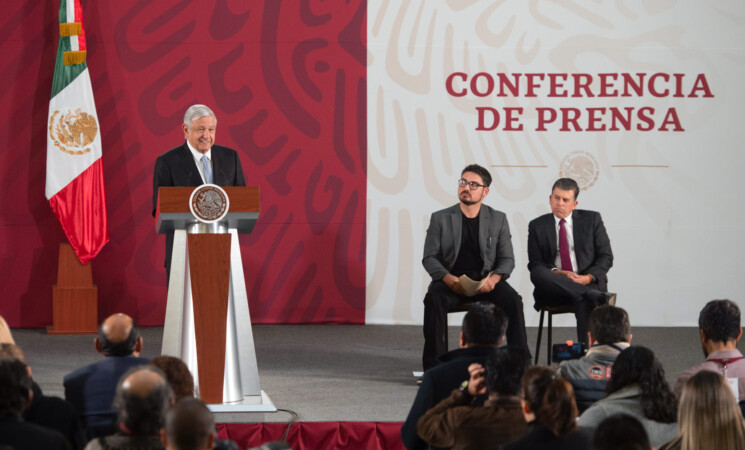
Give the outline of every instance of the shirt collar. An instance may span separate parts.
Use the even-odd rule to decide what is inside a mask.
[[[571,226],[573,223],[572,217],[573,211],[570,215],[565,218],[565,224],[569,226]],[[555,224],[557,228],[559,227],[559,223],[561,219],[554,215],[555,223]]]
[[[188,147],[192,154],[196,161],[197,160],[201,160],[203,154],[197,151],[187,140],[186,142]],[[203,155],[206,155],[209,161],[210,160],[211,162],[211,148]]]

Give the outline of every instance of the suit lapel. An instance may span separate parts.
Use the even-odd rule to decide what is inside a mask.
[[[552,265],[555,260],[558,246],[557,243],[557,239],[556,226],[555,219],[553,214],[549,214],[544,228],[547,234],[547,238],[549,243],[550,255],[550,262]]]
[[[585,231],[585,227],[586,223],[583,219],[583,215],[577,210],[573,210],[573,234],[574,248],[577,266],[574,271],[579,272],[579,267],[584,267],[582,264],[582,257],[581,252],[577,250],[582,247],[578,244],[580,244],[584,236],[586,236]]]
[[[459,252],[461,242],[462,228],[462,213],[459,205],[456,205],[455,209],[451,215],[450,214],[450,218],[452,229],[452,234],[454,241],[454,246],[455,252],[453,260],[453,265],[457,259]]]
[[[187,173],[186,186],[198,186],[204,183],[203,182],[192,153],[185,142],[179,155],[179,164],[182,168],[182,173]]]
[[[221,186],[228,186],[227,177],[225,174],[223,169],[226,165],[223,159],[223,154],[214,145],[211,150],[212,156],[213,180],[214,184]]]
[[[491,215],[488,209],[482,204],[479,214],[479,243],[480,255],[483,261],[487,260],[486,256],[488,233],[488,226],[491,220]]]

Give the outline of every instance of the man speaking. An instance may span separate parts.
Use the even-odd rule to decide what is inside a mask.
[[[213,184],[221,186],[245,186],[245,181],[239,157],[235,150],[214,144],[216,132],[217,119],[212,110],[204,105],[193,105],[186,111],[182,127],[184,133],[185,143],[160,155],[155,162],[153,185],[153,217],[156,213],[159,187],[182,186],[198,186],[204,184]],[[171,230],[166,236],[166,248],[165,265],[167,274],[170,274],[171,256],[174,234]]]

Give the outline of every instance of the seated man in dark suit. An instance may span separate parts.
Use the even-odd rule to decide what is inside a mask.
[[[425,241],[422,264],[432,278],[424,302],[424,317],[423,332],[425,341],[423,352],[423,367],[425,371],[434,365],[437,357],[447,351],[445,332],[447,325],[447,313],[458,305],[471,301],[491,302],[501,308],[509,319],[506,335],[508,345],[527,349],[527,338],[525,328],[522,298],[506,281],[515,266],[507,215],[481,203],[488,194],[492,178],[486,169],[473,163],[463,169],[458,185],[458,204],[432,214]],[[485,279],[485,283],[470,297],[466,296],[466,291],[459,279],[463,274],[474,280]]]
[[[581,358],[561,362],[559,368],[559,374],[573,385],[578,410],[581,413],[606,395],[606,387],[611,377],[613,364],[620,352],[629,347],[632,338],[628,314],[624,309],[609,305],[602,305],[592,311],[590,315],[588,340],[590,347],[586,355]]]
[[[484,364],[488,356],[496,346],[504,343],[507,320],[503,312],[490,303],[475,303],[466,314],[463,320],[460,336],[460,348],[450,351],[439,358],[440,364],[425,372],[422,378],[422,382],[408,416],[401,429],[402,441],[408,450],[425,449],[427,445],[417,434],[417,422],[424,413],[445,398],[465,380],[469,377],[468,366],[474,363]]]
[[[96,350],[104,356],[103,360],[78,369],[64,377],[65,398],[74,405],[86,430],[87,439],[112,433],[116,429],[115,425],[117,414],[112,405],[117,384],[121,376],[132,367],[147,364],[149,360],[138,357],[144,343],[132,318],[124,314],[114,314],[106,319],[99,328],[98,336],[94,342]]]
[[[33,381],[31,368],[27,364],[27,370],[32,386],[32,398],[22,415],[24,421],[57,431],[64,436],[74,449],[80,450],[84,447],[86,442],[83,430],[75,408],[68,402],[58,397],[44,395],[37,383]],[[0,359],[15,359],[26,364],[25,356],[20,348],[13,344],[0,344]]]
[[[529,224],[528,249],[529,262],[528,267],[534,287],[535,307],[571,304],[575,306],[578,341],[588,346],[587,336],[589,315],[598,304],[615,303],[615,294],[607,293],[607,272],[612,267],[613,257],[610,242],[600,214],[593,211],[575,209],[578,203],[579,187],[573,179],[561,178],[554,183],[549,199],[552,212],[532,220]]]
[[[38,449],[63,450],[70,448],[66,440],[59,432],[34,424],[26,422],[22,419],[22,412],[31,400],[31,392],[32,382],[25,364],[16,358],[0,358],[0,448],[13,448],[17,450],[34,450]]]

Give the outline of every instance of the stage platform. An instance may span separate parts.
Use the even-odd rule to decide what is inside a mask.
[[[418,388],[411,371],[420,369],[422,335],[420,326],[342,325],[258,325],[253,328],[262,389],[269,395],[277,408],[297,413],[299,422],[363,421],[368,422],[400,422],[404,420]],[[64,375],[81,366],[100,359],[93,346],[93,336],[50,336],[40,329],[14,329],[13,335],[26,354],[35,379],[46,394],[63,396],[62,380]],[[703,357],[696,328],[633,328],[633,343],[651,348],[664,365],[668,380],[672,383],[680,371],[701,361]],[[143,328],[144,347],[143,356],[150,358],[157,356],[161,347],[162,328]],[[287,422],[292,417],[288,412],[282,411],[261,416],[237,416],[229,422]],[[575,338],[574,328],[554,328],[554,342]],[[457,346],[459,327],[450,327],[449,336],[452,349]],[[534,352],[537,327],[528,327],[529,344]],[[541,362],[545,364],[545,345],[542,345]]]

